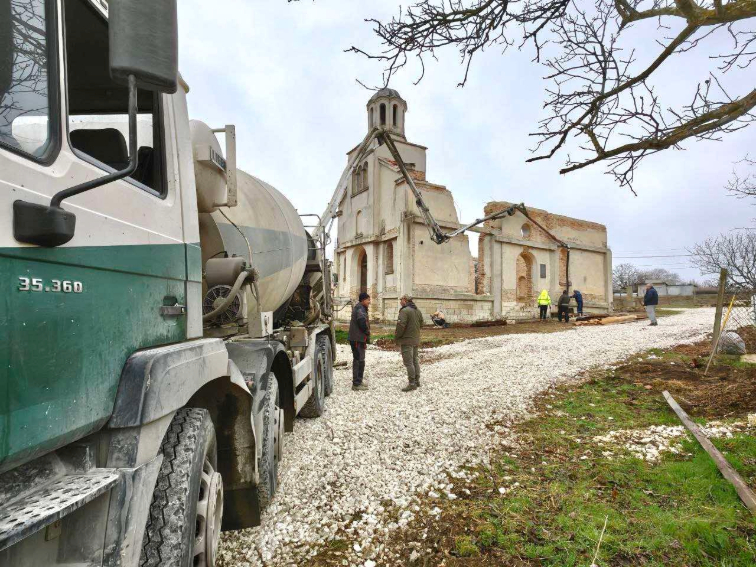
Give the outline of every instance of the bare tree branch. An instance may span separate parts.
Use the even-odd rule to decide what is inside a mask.
[[[735,288],[752,290],[756,288],[756,233],[749,231],[740,231],[708,239],[694,247],[690,252],[693,256],[690,261],[700,270],[702,275],[718,274],[722,268],[727,269],[729,280]]]
[[[734,46],[726,53],[709,54],[720,75],[745,69],[756,59],[756,30],[742,22],[756,18],[756,0],[418,0],[407,9],[402,9],[389,21],[369,20],[384,49],[374,54],[355,46],[348,50],[384,63],[382,87],[413,59],[423,62],[425,57],[436,57],[443,48],[456,47],[463,70],[460,86],[466,85],[475,55],[487,48],[533,45],[536,59],[549,69],[546,79],[551,81],[544,106],[549,115],[539,122],[532,162],[553,158],[575,140],[580,150],[559,171],[566,174],[602,161],[621,186],[632,187],[635,170],[644,159],[660,151],[680,147],[685,140],[715,140],[749,125],[755,118],[756,90],[737,94],[728,92],[720,76],[712,73],[696,87],[688,105],[666,107],[651,82],[674,57],[702,47],[702,40],[719,31],[727,33]],[[646,66],[639,67],[634,50],[623,47],[627,29],[656,19],[659,51]],[[679,30],[671,37],[664,37],[669,29]]]

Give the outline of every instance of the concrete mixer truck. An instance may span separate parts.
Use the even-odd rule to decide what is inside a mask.
[[[190,87],[178,76],[176,0],[0,0],[0,507],[0,566],[13,567],[64,565],[96,566],[215,566],[219,531],[255,526],[276,492],[285,431],[292,431],[297,416],[318,417],[332,388],[333,334],[329,265],[322,234],[309,234],[301,217],[280,191],[236,168],[236,133],[233,125],[215,129],[188,118],[186,97]]]

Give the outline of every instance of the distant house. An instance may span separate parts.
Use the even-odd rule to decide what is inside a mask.
[[[660,297],[667,296],[672,296],[691,297],[696,295],[697,291],[697,286],[694,284],[671,284],[664,282],[645,282],[647,283],[638,284],[637,296],[642,297],[645,293],[645,286],[649,283],[651,283]]]
[[[694,284],[670,284],[665,282],[648,282],[633,284],[632,289],[634,297],[643,297],[645,293],[645,286],[649,283],[653,285],[660,297],[668,296],[687,297],[692,297],[707,291]],[[627,293],[626,289],[614,289],[614,297],[625,297]],[[716,287],[713,292],[716,293]]]

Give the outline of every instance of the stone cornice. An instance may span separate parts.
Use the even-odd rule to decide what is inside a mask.
[[[495,235],[495,241],[503,243],[524,246],[532,248],[551,250],[556,250],[560,247],[555,244],[537,241],[520,239],[498,235]],[[576,250],[593,252],[606,254],[611,250],[607,247],[600,247],[577,243],[566,242],[569,246],[570,250]]]
[[[378,243],[396,239],[398,236],[398,229],[391,229],[385,233],[377,235],[373,234],[356,238],[339,245],[335,250],[337,253],[342,252],[349,248],[365,244],[374,243]]]

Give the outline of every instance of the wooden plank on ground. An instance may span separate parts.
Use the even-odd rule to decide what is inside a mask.
[[[634,321],[638,318],[634,315],[625,315],[621,316],[617,316],[604,318],[599,320],[599,324],[604,325],[633,321]]]
[[[756,496],[733,467],[729,463],[719,450],[710,441],[701,430],[698,425],[694,423],[669,393],[666,389],[663,394],[667,402],[683,423],[712,458],[722,474],[734,487],[739,496],[748,509],[756,516]]]

